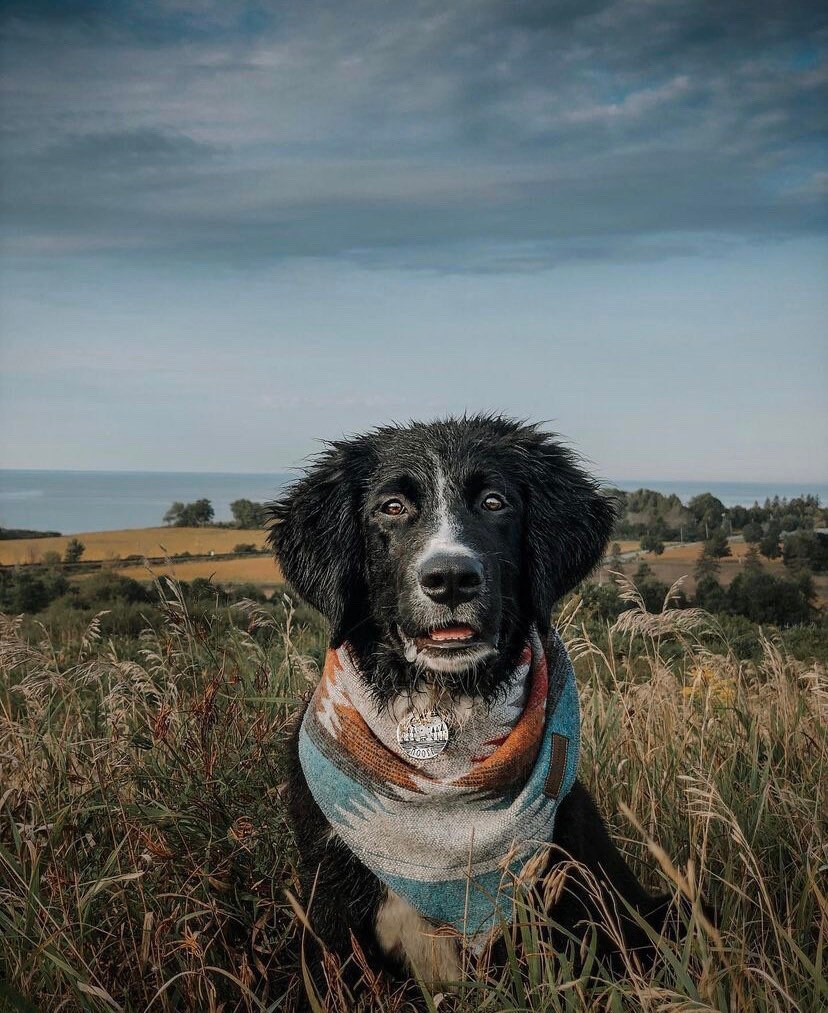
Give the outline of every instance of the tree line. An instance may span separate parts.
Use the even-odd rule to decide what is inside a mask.
[[[606,491],[618,503],[619,517],[614,534],[614,538],[639,540],[643,550],[661,554],[667,541],[703,541],[709,548],[708,555],[721,557],[728,554],[727,539],[729,535],[742,534],[746,542],[756,545],[766,559],[785,558],[786,562],[797,559],[819,572],[825,568],[828,541],[814,529],[826,526],[828,518],[817,496],[805,495],[791,499],[776,497],[766,499],[763,506],[756,502],[750,507],[739,505],[727,508],[714,494],[704,493],[690,499],[686,505],[676,496],[645,489],[629,492],[613,488]]]
[[[164,515],[163,522],[169,526],[189,527],[201,527],[214,525],[214,509],[210,500],[203,498],[190,503],[174,502]],[[265,504],[243,498],[233,501],[230,505],[234,526],[244,529],[258,529],[265,525],[267,518],[267,509]]]

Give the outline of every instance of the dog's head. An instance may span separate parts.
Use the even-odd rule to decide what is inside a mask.
[[[380,695],[412,687],[425,672],[451,691],[488,694],[511,667],[533,622],[545,633],[554,602],[581,581],[599,561],[612,529],[613,505],[579,467],[573,454],[536,427],[487,416],[381,428],[350,440],[334,443],[283,499],[273,505],[271,539],[285,576],[300,595],[329,618],[334,645],[348,639],[360,652],[380,662],[376,678]]]

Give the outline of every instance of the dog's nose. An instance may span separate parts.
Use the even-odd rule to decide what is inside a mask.
[[[430,556],[421,564],[418,575],[422,590],[434,602],[452,607],[472,599],[478,594],[483,582],[483,565],[477,557],[466,553],[437,553]]]

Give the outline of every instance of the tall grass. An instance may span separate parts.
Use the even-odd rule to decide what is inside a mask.
[[[175,582],[162,580],[164,625],[141,635],[140,651],[125,659],[101,635],[98,619],[72,645],[24,637],[19,619],[3,619],[0,648],[0,1009],[83,1010],[291,1010],[309,983],[300,945],[314,918],[297,917],[293,849],[282,803],[283,741],[300,699],[314,684],[324,649],[324,629],[307,613],[296,613],[287,597],[277,609],[239,602],[246,624],[228,623],[207,609],[191,615]],[[581,774],[612,818],[611,830],[636,870],[652,888],[685,895],[693,914],[680,942],[656,941],[660,959],[646,971],[629,955],[625,977],[612,980],[595,961],[589,935],[570,952],[552,953],[538,931],[540,915],[528,902],[509,934],[505,969],[468,957],[466,980],[435,994],[421,986],[422,1002],[431,1010],[819,1010],[828,1004],[824,959],[826,924],[824,813],[828,687],[824,666],[793,661],[767,639],[760,662],[738,661],[725,642],[712,654],[710,617],[688,610],[650,615],[627,586],[630,604],[602,650],[586,633],[574,599],[559,620],[580,677],[584,750]],[[366,971],[365,1009],[403,1010],[409,1000]],[[328,957],[329,992],[310,1001],[329,1010],[354,1007]],[[706,921],[701,901],[717,908],[717,927]],[[545,883],[548,898],[563,884]]]

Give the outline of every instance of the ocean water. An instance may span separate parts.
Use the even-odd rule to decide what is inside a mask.
[[[231,521],[230,503],[243,497],[258,502],[270,501],[295,475],[286,474],[256,474],[6,470],[0,469],[0,527],[58,531],[65,534],[163,525],[163,516],[174,501],[190,502],[205,497],[212,503],[217,521]]]
[[[634,481],[620,480],[607,483],[622,490],[633,491],[644,488],[654,490],[666,495],[676,494],[684,504],[697,495],[708,492],[716,496],[726,508],[738,505],[750,506],[757,501],[761,506],[767,498],[779,497],[790,499],[809,494],[818,496],[821,504],[828,502],[828,484],[819,482],[801,483],[778,483],[702,481],[663,481],[656,479],[643,479]]]
[[[0,470],[0,526],[71,533],[162,525],[165,511],[175,501],[189,502],[205,497],[213,503],[216,521],[231,520],[230,503],[239,497],[261,502],[272,499],[296,475],[285,473],[261,474]],[[818,494],[822,503],[828,501],[828,485],[821,483],[674,482],[651,479],[613,482],[617,487],[630,491],[644,487],[668,494],[675,493],[684,502],[702,492],[712,492],[728,507],[738,504],[749,505],[775,495],[791,498],[806,493]]]

